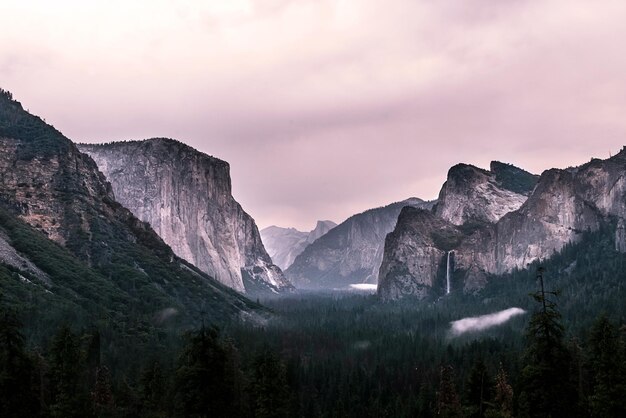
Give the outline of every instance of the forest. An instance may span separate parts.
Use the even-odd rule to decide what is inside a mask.
[[[382,303],[376,296],[348,293],[312,293],[259,301],[272,312],[264,322],[214,322],[209,315],[190,328],[155,325],[151,329],[129,328],[122,335],[113,324],[64,321],[43,331],[20,303],[0,298],[0,409],[5,417],[163,417],[176,416],[205,417],[626,417],[626,328],[624,324],[624,255],[614,251],[610,228],[587,234],[581,242],[567,247],[542,264],[491,279],[486,288],[474,295],[457,291],[439,299]],[[453,337],[449,322],[511,307],[523,308],[528,312],[492,329]],[[539,292],[538,271],[544,277],[546,294]],[[15,280],[5,266],[1,280]]]

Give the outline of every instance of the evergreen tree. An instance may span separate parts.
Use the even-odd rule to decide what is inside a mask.
[[[15,312],[4,307],[0,297],[0,415],[4,417],[12,417],[35,416],[39,414],[39,401],[36,388],[34,367],[31,359],[25,349],[24,339],[21,333],[22,325]]]
[[[50,378],[52,393],[52,403],[50,408],[52,416],[65,418],[74,417],[83,417],[88,415],[86,388],[85,382],[83,377],[84,367],[83,354],[80,348],[79,339],[68,327],[64,326],[59,331],[53,340],[50,355]]]
[[[511,386],[508,382],[508,379],[506,373],[503,368],[502,364],[500,364],[499,370],[496,376],[493,390],[494,396],[492,406],[487,412],[485,416],[489,418],[512,418],[513,400],[513,390]]]
[[[624,374],[624,360],[617,328],[603,314],[592,328],[589,341],[589,365],[592,375],[592,393],[589,400],[590,413],[592,417],[626,417],[626,378]]]
[[[254,414],[255,418],[278,418],[289,417],[289,389],[286,377],[286,369],[284,365],[276,355],[271,350],[265,350],[256,356],[253,367],[253,373],[251,385],[253,402],[254,402]]]
[[[167,391],[167,384],[165,376],[160,363],[158,360],[154,360],[142,371],[140,379],[140,393],[141,401],[145,413],[151,416],[160,416],[163,411],[163,405]]]
[[[219,337],[219,332],[217,328],[203,328],[199,331],[188,335],[186,344],[181,355],[175,377],[176,383],[175,403],[180,414],[187,417],[226,417],[233,416],[234,388],[231,380],[227,375],[226,365],[227,361],[227,353]]]
[[[115,416],[115,407],[112,390],[112,384],[110,372],[106,366],[101,366],[96,373],[96,379],[93,391],[92,392],[92,403],[95,416],[100,417],[108,417]]]
[[[474,418],[480,418],[484,417],[486,406],[491,398],[491,381],[486,367],[482,359],[478,359],[474,364],[470,372],[467,382],[466,400],[468,416]]]
[[[444,418],[458,418],[463,416],[461,405],[454,380],[454,370],[451,365],[441,366],[440,373],[440,380],[439,389],[437,393],[437,416]]]
[[[532,315],[526,333],[526,348],[523,358],[524,365],[521,375],[520,414],[525,417],[571,417],[576,416],[577,394],[571,371],[571,356],[563,341],[564,329],[560,321],[561,317],[554,301],[548,299],[547,295],[557,296],[556,292],[545,292],[543,284],[543,272],[541,268],[538,273],[538,277],[541,283],[541,290],[533,295],[534,299],[541,304],[541,308]]]

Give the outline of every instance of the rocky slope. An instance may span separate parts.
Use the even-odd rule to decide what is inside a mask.
[[[447,252],[452,251],[451,265],[453,288],[471,291],[481,288],[490,275],[504,274],[515,268],[524,268],[533,261],[547,258],[570,242],[577,242],[585,231],[595,231],[602,225],[612,225],[615,229],[615,249],[625,251],[624,219],[626,212],[626,149],[608,160],[594,160],[582,166],[563,170],[553,169],[544,172],[522,205],[506,214],[501,214],[514,207],[515,199],[502,198],[507,194],[490,192],[487,200],[477,195],[475,178],[487,174],[467,175],[466,190],[464,196],[461,182],[447,181],[444,189],[454,182],[456,193],[461,197],[445,204],[445,210],[438,207],[434,212],[438,223],[425,224],[434,214],[407,211],[399,220],[396,229],[387,239],[384,259],[379,276],[379,294],[386,299],[395,299],[407,293],[422,297],[428,294],[442,294],[446,273],[440,266],[448,261]],[[451,231],[447,240],[437,242],[435,236],[445,229]],[[523,184],[528,175],[517,173],[519,179],[512,184]],[[415,249],[433,247],[427,257]],[[419,232],[415,233],[415,225],[424,225]],[[448,197],[453,194],[442,191],[442,195]],[[529,181],[527,186],[523,194],[531,189]]]
[[[149,313],[170,307],[189,320],[199,320],[202,311],[214,320],[224,320],[255,311],[254,304],[177,257],[153,230],[116,201],[111,187],[90,157],[80,152],[72,142],[39,118],[28,113],[6,92],[0,90],[0,190],[2,266],[18,275],[40,281],[48,286],[44,295],[65,295],[64,306],[80,301],[90,311],[97,309],[109,310],[113,307],[126,306],[116,312],[123,316],[130,311]],[[3,287],[16,288],[10,280],[1,282]]]
[[[333,221],[318,221],[315,228],[311,231],[307,232],[303,232],[293,228],[284,228],[276,226],[267,227],[260,231],[262,240],[268,252],[274,263],[284,270],[290,266],[298,255],[302,253],[307,246],[325,234],[337,225]]]
[[[378,272],[383,255],[384,241],[387,234],[393,230],[401,210],[405,206],[410,206],[424,208],[431,208],[435,202],[427,202],[416,198],[412,198],[401,202],[397,202],[387,206],[369,210],[351,217],[331,230],[306,248],[286,271],[287,276],[297,288],[310,289],[324,289],[342,287],[355,283],[376,283]]]
[[[459,164],[451,168],[448,173],[447,180],[441,189],[435,211],[437,216],[456,225],[462,225],[468,221],[489,222],[494,223],[507,213],[517,210],[527,199],[537,181],[538,177],[513,166],[494,161],[488,171],[467,164]]]
[[[111,143],[102,145],[80,144],[79,149],[91,156],[111,184],[116,200],[132,211],[134,215],[151,226],[176,254],[226,285],[240,292],[255,293],[266,291],[279,292],[293,289],[282,272],[272,261],[264,247],[254,219],[247,214],[232,196],[228,163],[200,152],[177,141],[158,138],[149,140]]]

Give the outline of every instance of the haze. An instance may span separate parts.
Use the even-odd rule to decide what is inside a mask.
[[[13,92],[17,99],[75,141],[93,142],[171,136],[230,163],[235,196],[262,228],[274,224],[310,230],[318,219],[341,221],[351,214],[412,196],[435,199],[449,167],[460,161],[487,167],[492,159],[510,162],[538,173],[549,167],[566,167],[617,152],[625,142],[626,78],[626,3],[621,1],[415,1],[232,0],[226,1],[43,1],[3,0],[0,4],[0,86]]]

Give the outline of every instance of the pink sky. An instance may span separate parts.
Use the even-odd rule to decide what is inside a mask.
[[[75,141],[95,142],[163,136],[175,138],[231,163],[234,195],[262,228],[272,224],[311,229],[317,219],[342,220],[357,212],[409,197],[435,198],[450,166],[461,161],[485,167],[494,159],[509,162],[538,173],[549,167],[567,167],[619,151],[626,139],[626,1],[426,0],[353,0],[105,1],[52,1],[4,0],[0,4],[0,86],[13,92],[17,99]]]

